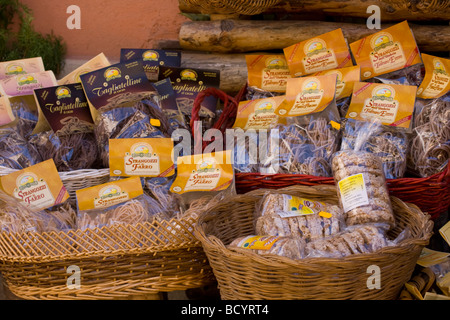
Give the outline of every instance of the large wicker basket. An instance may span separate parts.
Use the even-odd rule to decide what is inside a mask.
[[[142,295],[201,287],[216,282],[200,242],[192,235],[194,219],[174,219],[170,221],[156,221],[133,225],[118,225],[100,228],[65,232],[37,233],[30,232],[20,234],[0,233],[0,268],[5,284],[14,295],[25,299],[49,299],[53,300],[84,299],[125,299],[130,296]],[[70,266],[77,266],[80,271],[80,288],[72,288]]]
[[[243,195],[239,195],[207,210],[200,215],[194,234],[201,242],[212,267],[219,286],[221,297],[226,300],[280,299],[284,300],[297,299],[341,300],[346,299],[396,299],[404,285],[410,278],[423,247],[427,245],[432,234],[433,222],[415,205],[406,203],[392,196],[392,201],[398,226],[389,233],[389,237],[394,237],[407,227],[411,229],[412,237],[401,242],[399,246],[386,247],[374,253],[354,255],[343,258],[308,258],[298,261],[272,255],[261,256],[244,250],[231,250],[225,247],[237,237],[254,234],[253,216],[255,204],[267,190],[256,190]],[[337,203],[337,195],[334,186],[293,186],[286,188],[272,191],[306,197],[311,199]],[[368,289],[367,282],[371,273],[367,273],[368,267],[373,265],[378,266],[381,271],[381,289]]]

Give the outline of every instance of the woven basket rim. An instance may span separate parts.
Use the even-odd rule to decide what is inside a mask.
[[[406,203],[396,197],[391,196],[391,201],[394,201],[409,208],[414,208],[416,213],[421,213],[421,219],[424,223],[421,237],[406,239],[400,242],[395,246],[390,246],[384,247],[372,253],[350,255],[342,258],[312,257],[296,260],[271,254],[263,255],[259,255],[251,251],[237,248],[228,249],[220,239],[213,235],[205,235],[204,225],[210,220],[214,218],[214,206],[200,214],[197,222],[194,227],[194,236],[201,241],[202,245],[206,253],[208,249],[219,251],[225,256],[238,258],[245,258],[260,261],[261,263],[279,268],[284,268],[287,266],[294,267],[311,267],[311,265],[322,265],[326,264],[331,265],[335,264],[340,265],[345,262],[376,260],[385,255],[400,254],[404,254],[410,252],[414,247],[427,245],[433,233],[433,223],[430,219],[430,215],[423,212],[415,205],[410,203]],[[302,188],[307,188],[314,189],[318,191],[327,191],[332,192],[336,188],[328,185],[321,185],[317,186],[302,186]],[[237,195],[240,199],[251,198],[256,194],[266,191],[274,191],[269,189],[259,189],[243,194]],[[278,191],[286,189],[295,189],[295,186],[279,189]]]

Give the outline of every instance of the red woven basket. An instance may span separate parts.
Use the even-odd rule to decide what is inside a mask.
[[[434,221],[437,218],[450,207],[450,163],[443,171],[429,177],[422,178],[408,177],[396,179],[387,179],[388,188],[391,195],[396,197],[407,203],[412,203],[416,205],[424,212],[428,213]],[[308,175],[294,174],[276,174],[270,175],[255,173],[236,173],[235,181],[237,192],[242,194],[257,189],[264,188],[277,189],[295,185],[300,185],[311,186],[323,184],[334,185],[335,183],[333,177],[321,177]],[[207,96],[213,95],[222,101],[223,105],[223,112],[216,122],[213,128],[218,129],[225,133],[226,128],[231,128],[234,123],[236,117],[238,104],[242,99],[247,89],[245,85],[235,97],[231,97],[221,90],[209,88],[200,93],[194,102],[194,107],[192,113],[191,127],[194,135],[194,121],[199,119],[198,113],[203,99]],[[203,149],[213,141],[201,141]]]

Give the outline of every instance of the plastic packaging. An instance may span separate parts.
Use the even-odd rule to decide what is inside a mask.
[[[31,144],[17,132],[16,128],[2,128],[0,131],[0,166],[13,169],[23,169],[43,161],[38,151],[35,146]]]

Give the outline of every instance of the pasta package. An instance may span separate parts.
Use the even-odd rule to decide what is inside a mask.
[[[247,67],[248,78],[247,82],[249,88],[255,88],[274,93],[284,93],[286,90],[286,79],[291,78],[291,75],[284,54],[275,54],[273,55],[247,55],[245,56]]]
[[[425,74],[424,78],[417,91],[417,97],[424,99],[435,99],[441,97],[450,91],[450,59],[442,58],[425,54],[422,54],[422,57],[425,69]]]
[[[50,159],[24,169],[11,173],[0,178],[1,186],[5,193],[15,198],[26,207],[34,211],[38,211],[52,207],[65,202],[70,197],[60,178],[54,162]]]
[[[68,74],[58,81],[58,85],[65,85],[75,83],[81,83],[80,75],[91,72],[100,69],[110,66],[111,64],[107,58],[104,54],[105,53],[101,53],[91,59]]]
[[[134,138],[166,138],[171,136],[172,128],[167,117],[161,109],[158,100],[156,91],[145,75],[141,61],[135,60],[128,63],[121,63],[81,75],[81,80],[90,108],[94,123],[94,131],[100,150],[100,157],[104,167],[109,166],[109,152],[108,143],[109,139]]]
[[[109,160],[110,176],[129,176],[152,177],[168,177],[174,175],[175,169],[173,158],[173,142],[171,138],[137,138],[133,139],[109,139],[109,149],[110,151]]]
[[[332,31],[298,43],[283,49],[291,74],[294,77],[309,75],[320,71],[343,68],[352,66],[353,64],[349,48],[343,34],[341,29],[337,29]]]
[[[2,62],[0,64],[0,80],[3,79],[20,75],[32,73],[38,73],[46,71],[43,62],[42,57],[32,57],[34,58],[21,59]]]
[[[338,100],[351,96],[353,92],[353,87],[355,82],[361,82],[361,69],[359,65],[344,68],[318,72],[312,75],[313,76],[327,75],[336,74],[337,79],[336,82],[336,92],[335,99]]]
[[[159,103],[163,111],[169,119],[171,127],[175,130],[178,129],[187,128],[186,122],[184,117],[178,106],[176,99],[176,94],[170,81],[171,80],[167,78],[162,80],[155,82],[153,84],[159,96],[158,97]]]
[[[1,80],[0,81],[0,85],[2,88],[5,95],[10,97],[27,96],[33,95],[35,89],[43,88],[53,86],[57,84],[57,81],[53,72],[51,71],[42,71],[44,72],[21,74],[17,75]]]
[[[0,90],[0,126],[4,126],[9,124],[15,121],[16,118],[12,110],[9,99],[5,96],[2,96]]]
[[[363,38],[350,44],[350,47],[357,65],[361,65],[361,77],[362,81],[409,67],[418,64],[422,63],[418,47],[413,34],[407,22],[407,20]]]
[[[78,210],[77,217],[77,227],[83,230],[90,228],[100,228],[104,226],[109,226],[117,224],[128,224],[133,225],[137,223],[142,223],[153,219],[151,212],[149,196],[144,194],[142,184],[139,177],[133,177],[122,179],[91,187],[77,190],[76,193]]]
[[[181,52],[176,50],[145,49],[138,49],[122,48],[120,52],[120,62],[124,62],[132,60],[142,60],[144,69],[148,79],[152,82],[158,81],[159,75],[159,66],[176,67],[181,67]]]

